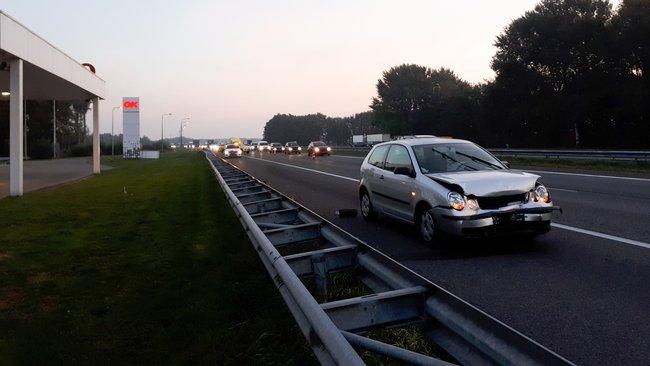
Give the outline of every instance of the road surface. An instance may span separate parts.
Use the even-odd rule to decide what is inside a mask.
[[[358,186],[360,158],[339,156],[310,159],[305,156],[256,155],[230,160],[237,166],[391,256],[403,264],[576,363],[588,365],[638,365],[650,363],[650,179],[641,177],[620,177],[578,173],[534,171],[551,190],[553,201],[563,207],[565,213],[556,215],[554,230],[530,243],[522,243],[515,239],[506,241],[447,242],[435,248],[427,247],[419,242],[414,228],[388,219],[375,223],[366,223],[361,217],[340,219],[334,213],[339,208],[358,208]]]

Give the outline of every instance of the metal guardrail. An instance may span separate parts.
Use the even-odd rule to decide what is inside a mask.
[[[645,162],[650,161],[650,151],[616,150],[577,150],[531,149],[516,149],[488,148],[489,151],[498,156],[526,157],[537,158],[556,159],[579,160],[597,160],[634,161]],[[369,151],[370,147],[333,146],[334,151],[339,150]]]
[[[493,149],[488,150],[497,155],[502,156],[525,157],[529,157],[553,159],[597,160],[609,160],[632,161],[650,161],[650,151],[629,151],[607,150],[562,150],[540,149]]]
[[[364,336],[370,330],[413,324],[419,325],[424,333],[462,364],[516,364],[571,365],[569,361],[424,278],[267,185],[211,153],[205,152],[218,181],[268,272],[320,363],[324,365],[360,365],[365,364],[354,347],[371,351],[407,364],[424,365],[451,365],[445,361],[380,342]],[[313,279],[318,293],[327,295],[328,275],[346,270],[358,276],[373,294],[322,303],[318,303],[302,281],[307,278]],[[282,248],[304,249],[290,255],[280,254]],[[304,250],[305,243],[312,247]]]

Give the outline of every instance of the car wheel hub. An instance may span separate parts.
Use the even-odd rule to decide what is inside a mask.
[[[370,212],[370,203],[369,198],[367,194],[365,194],[362,196],[361,203],[361,207],[362,213],[365,217],[369,216]]]
[[[430,241],[433,239],[435,231],[435,224],[432,216],[429,211],[425,211],[421,217],[420,223],[422,236],[425,241]]]

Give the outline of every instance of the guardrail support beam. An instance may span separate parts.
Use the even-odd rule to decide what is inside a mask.
[[[358,331],[391,325],[410,323],[423,320],[425,295],[427,291],[425,287],[418,286],[380,293],[321,304],[321,306],[332,320],[340,329],[348,331]]]

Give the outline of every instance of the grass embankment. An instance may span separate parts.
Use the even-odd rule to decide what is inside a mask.
[[[313,364],[315,360],[217,184],[202,153],[170,153],[155,161],[114,161],[117,168],[100,176],[55,190],[38,192],[0,201],[0,364],[51,364],[136,363],[155,364],[200,363],[223,364]]]
[[[507,161],[515,168],[520,167],[560,168],[574,170],[583,170],[607,172],[637,173],[650,174],[650,164],[644,162],[622,161],[574,161],[563,159],[529,158],[521,157],[501,156],[500,159]],[[368,150],[357,150],[353,149],[337,148],[335,151],[335,155],[363,157],[367,156]]]
[[[650,174],[650,166],[648,163],[625,161],[574,161],[562,159],[531,158],[502,156],[500,159],[509,162],[512,167],[525,167],[560,168],[574,170],[581,170],[630,173],[641,173]]]

